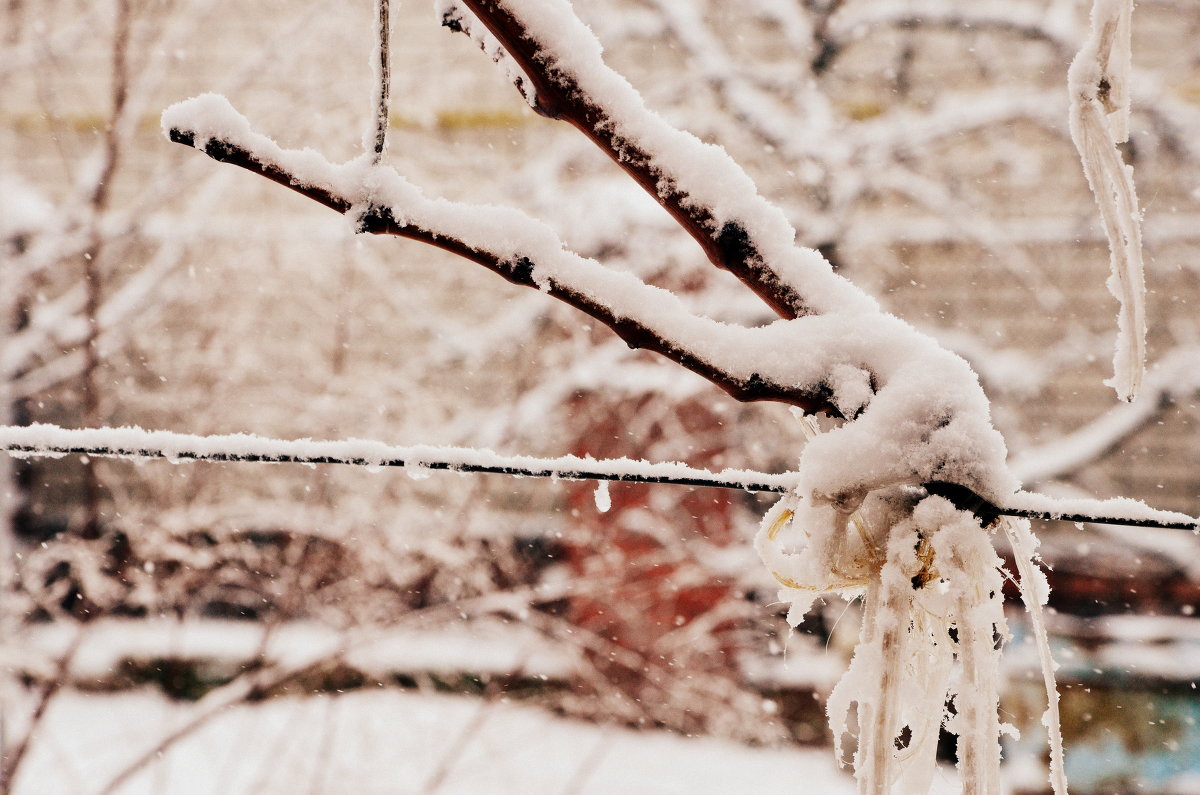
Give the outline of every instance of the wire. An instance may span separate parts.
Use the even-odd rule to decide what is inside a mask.
[[[166,459],[173,461],[193,461],[318,464],[335,464],[355,466],[415,468],[421,470],[500,474],[518,477],[548,478],[577,481],[588,480],[733,489],[751,492],[786,493],[791,489],[789,473],[775,474],[742,471],[748,477],[735,479],[698,469],[689,469],[689,474],[652,474],[645,472],[612,471],[626,468],[628,461],[596,459],[589,467],[524,466],[516,463],[498,463],[504,460],[494,456],[495,464],[432,459],[423,455],[416,460],[397,457],[379,459],[351,456],[161,449],[101,445],[4,442],[0,448],[19,456],[55,456],[73,454],[101,457]],[[962,509],[972,511],[987,525],[1001,515],[1032,519],[1200,531],[1198,521],[1170,521],[997,506],[964,487],[948,483],[930,483],[915,492],[945,497]],[[668,466],[649,464],[646,469]],[[549,464],[555,459],[544,459]]]

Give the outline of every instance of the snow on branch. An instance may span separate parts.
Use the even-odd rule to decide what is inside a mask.
[[[376,16],[376,46],[371,61],[376,80],[373,110],[372,140],[371,149],[373,153],[372,162],[377,165],[382,159],[387,144],[387,133],[390,117],[390,27],[389,0],[376,0],[375,6]]]
[[[252,131],[248,122],[222,97],[208,94],[174,105],[163,114],[163,126],[171,140],[202,150],[215,160],[234,164],[279,183],[356,220],[360,231],[399,236],[436,246],[484,266],[513,283],[538,289],[584,312],[607,325],[631,347],[652,350],[710,380],[740,401],[775,400],[813,411],[844,414],[815,369],[805,373],[780,371],[781,361],[746,356],[747,351],[768,349],[788,342],[788,326],[778,325],[758,330],[732,326],[691,314],[675,295],[568,251],[549,227],[513,209],[430,199],[388,167],[373,167],[360,159],[336,166],[311,150],[284,150],[267,137]]]
[[[811,475],[803,489],[826,500],[854,502],[881,485],[917,484],[938,480],[954,482],[994,502],[1017,489],[1004,467],[1003,441],[990,425],[986,400],[967,364],[895,317],[879,312],[876,303],[823,265],[826,282],[816,278],[810,286],[831,311],[749,329],[693,315],[675,295],[571,253],[548,227],[515,210],[429,199],[390,168],[359,159],[337,167],[310,150],[285,150],[258,132],[220,96],[206,95],[171,106],[162,117],[169,138],[266,177],[355,219],[362,231],[397,235],[435,245],[482,265],[512,282],[542,290],[610,326],[628,345],[654,350],[713,382],[739,400],[771,400],[857,420],[808,445],[803,456],[821,462],[804,468]],[[710,148],[731,165],[724,153],[687,136],[669,143],[699,151],[702,157],[679,168],[701,184],[713,176],[705,159]],[[782,213],[767,203],[765,228],[785,225],[788,248],[775,253],[786,263],[797,249]],[[766,204],[755,192],[750,199]]]
[[[829,705],[834,732],[853,703],[864,727],[854,767],[863,791],[881,791],[897,781],[905,791],[920,791],[932,775],[942,704],[955,703],[962,775],[985,789],[999,777],[998,636],[1006,636],[999,566],[988,528],[1001,513],[1196,529],[1196,519],[1129,501],[1064,503],[1020,490],[977,377],[966,362],[891,314],[835,272],[817,251],[797,247],[795,229],[723,150],[675,128],[647,108],[632,86],[603,62],[601,45],[564,0],[454,0],[444,5],[443,22],[467,33],[507,66],[536,112],[569,122],[606,153],[696,240],[712,263],[731,272],[781,316],[769,325],[751,328],[721,323],[689,311],[677,296],[568,250],[550,228],[514,210],[429,199],[393,170],[362,158],[337,166],[311,151],[285,150],[258,132],[220,96],[204,95],[171,107],[162,116],[168,138],[269,178],[351,218],[359,231],[410,238],[443,248],[519,284],[541,290],[604,323],[629,345],[655,351],[717,384],[739,400],[771,400],[838,416],[848,421],[809,440],[787,482],[786,494],[764,517],[755,543],[797,622],[819,594],[866,588],[864,630],[853,661]],[[1098,75],[1075,75],[1072,86],[1093,92],[1086,107],[1099,114],[1103,84]],[[1124,219],[1105,217],[1130,242],[1136,231],[1136,201]],[[908,732],[914,764],[895,759],[896,740]],[[1122,303],[1136,317],[1123,328],[1139,326],[1140,293]],[[1092,150],[1114,156],[1107,127]],[[1027,595],[1045,590],[1033,566],[1033,582],[1021,582]],[[963,662],[961,680],[947,686],[956,654]],[[597,471],[572,464],[576,476]]]
[[[795,231],[781,211],[761,196],[748,176],[723,150],[674,127],[646,107],[640,94],[623,77],[605,65],[599,43],[566,3],[520,3],[491,0],[461,0],[486,27],[533,84],[538,113],[570,123],[608,154],[633,180],[655,198],[700,245],[713,264],[730,271],[786,319],[851,306],[860,311],[876,311],[876,303],[836,274],[818,253],[795,246]]]
[[[1090,35],[1072,63],[1068,73],[1070,97],[1070,129],[1089,185],[1099,207],[1110,250],[1111,274],[1107,285],[1120,304],[1113,378],[1106,381],[1124,401],[1131,402],[1137,395],[1144,372],[1146,323],[1140,213],[1131,168],[1125,164],[1117,145],[1128,140],[1129,134],[1131,52],[1130,47],[1132,0],[1094,0]]]

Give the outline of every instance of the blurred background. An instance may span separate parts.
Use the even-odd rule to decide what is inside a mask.
[[[853,791],[831,752],[823,702],[856,642],[858,605],[832,598],[793,633],[749,542],[770,499],[740,492],[615,484],[605,513],[589,484],[317,466],[0,458],[0,683],[3,792],[716,792]],[[199,0],[5,0],[0,26],[0,424],[129,425],[176,431],[477,446],[511,454],[621,456],[783,472],[795,466],[804,436],[783,405],[739,405],[695,375],[626,346],[587,318],[447,254],[406,241],[356,237],[347,221],[293,193],[164,140],[157,119],[167,105],[205,91],[218,91],[283,147],[311,147],[337,162],[360,154],[371,116],[372,3]],[[1066,67],[1085,36],[1090,4],[1067,0],[956,3],[931,0],[581,0],[573,5],[603,42],[608,58],[668,120],[728,149],[837,270],[975,366],[1025,487],[1059,495],[1126,496],[1195,515],[1200,509],[1200,8],[1193,0],[1145,0],[1134,13],[1131,162],[1144,212],[1151,369],[1138,402],[1121,406],[1108,386],[1117,307],[1107,290],[1108,250],[1067,129]],[[577,132],[535,114],[468,38],[445,31],[429,2],[393,2],[393,111],[387,162],[435,197],[516,206],[550,223],[575,250],[679,293],[698,312],[734,323],[765,324],[770,311],[731,277],[708,266],[692,240]],[[1183,532],[1041,525],[1073,792],[1200,792],[1200,542]],[[1004,716],[1022,730],[1005,748],[1006,787],[1029,794],[1046,789],[1040,673],[1014,600]],[[955,792],[954,738],[945,737],[940,787]]]

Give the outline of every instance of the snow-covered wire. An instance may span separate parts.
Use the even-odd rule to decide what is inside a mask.
[[[137,427],[70,429],[40,423],[27,427],[0,426],[0,448],[16,456],[62,456],[72,454],[133,459],[158,458],[175,462],[198,461],[321,464],[405,468],[412,477],[421,478],[429,471],[505,474],[520,477],[541,477],[568,480],[591,480],[718,487],[749,491],[784,493],[794,487],[794,473],[772,474],[730,468],[716,473],[674,462],[650,462],[625,458],[597,459],[569,456],[546,458],[527,456],[503,456],[484,449],[429,445],[395,446],[368,440],[354,439],[338,441],[282,440],[246,434],[200,436],[162,431],[148,431]]]
[[[149,431],[135,427],[68,429],[46,423],[27,426],[0,426],[0,449],[18,457],[78,455],[132,459],[157,458],[177,462],[205,461],[262,463],[337,464],[374,468],[401,467],[417,479],[432,471],[504,474],[512,476],[725,488],[754,492],[787,494],[796,488],[797,473],[767,473],[743,469],[727,469],[716,472],[675,462],[651,462],[626,458],[596,459],[570,455],[558,457],[506,456],[484,449],[430,445],[396,446],[370,440],[315,441],[311,439],[283,440],[245,434],[203,436],[162,431]],[[990,522],[998,516],[1200,531],[1200,520],[1178,512],[1153,509],[1133,499],[1059,499],[1028,492],[1016,492],[1005,506],[996,506],[954,484],[929,483],[921,490],[944,497]]]

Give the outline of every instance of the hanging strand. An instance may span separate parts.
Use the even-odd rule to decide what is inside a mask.
[[[376,76],[376,90],[374,98],[374,131],[372,164],[379,165],[386,147],[386,140],[389,123],[390,83],[390,43],[389,0],[376,0],[376,46],[372,66]]]

